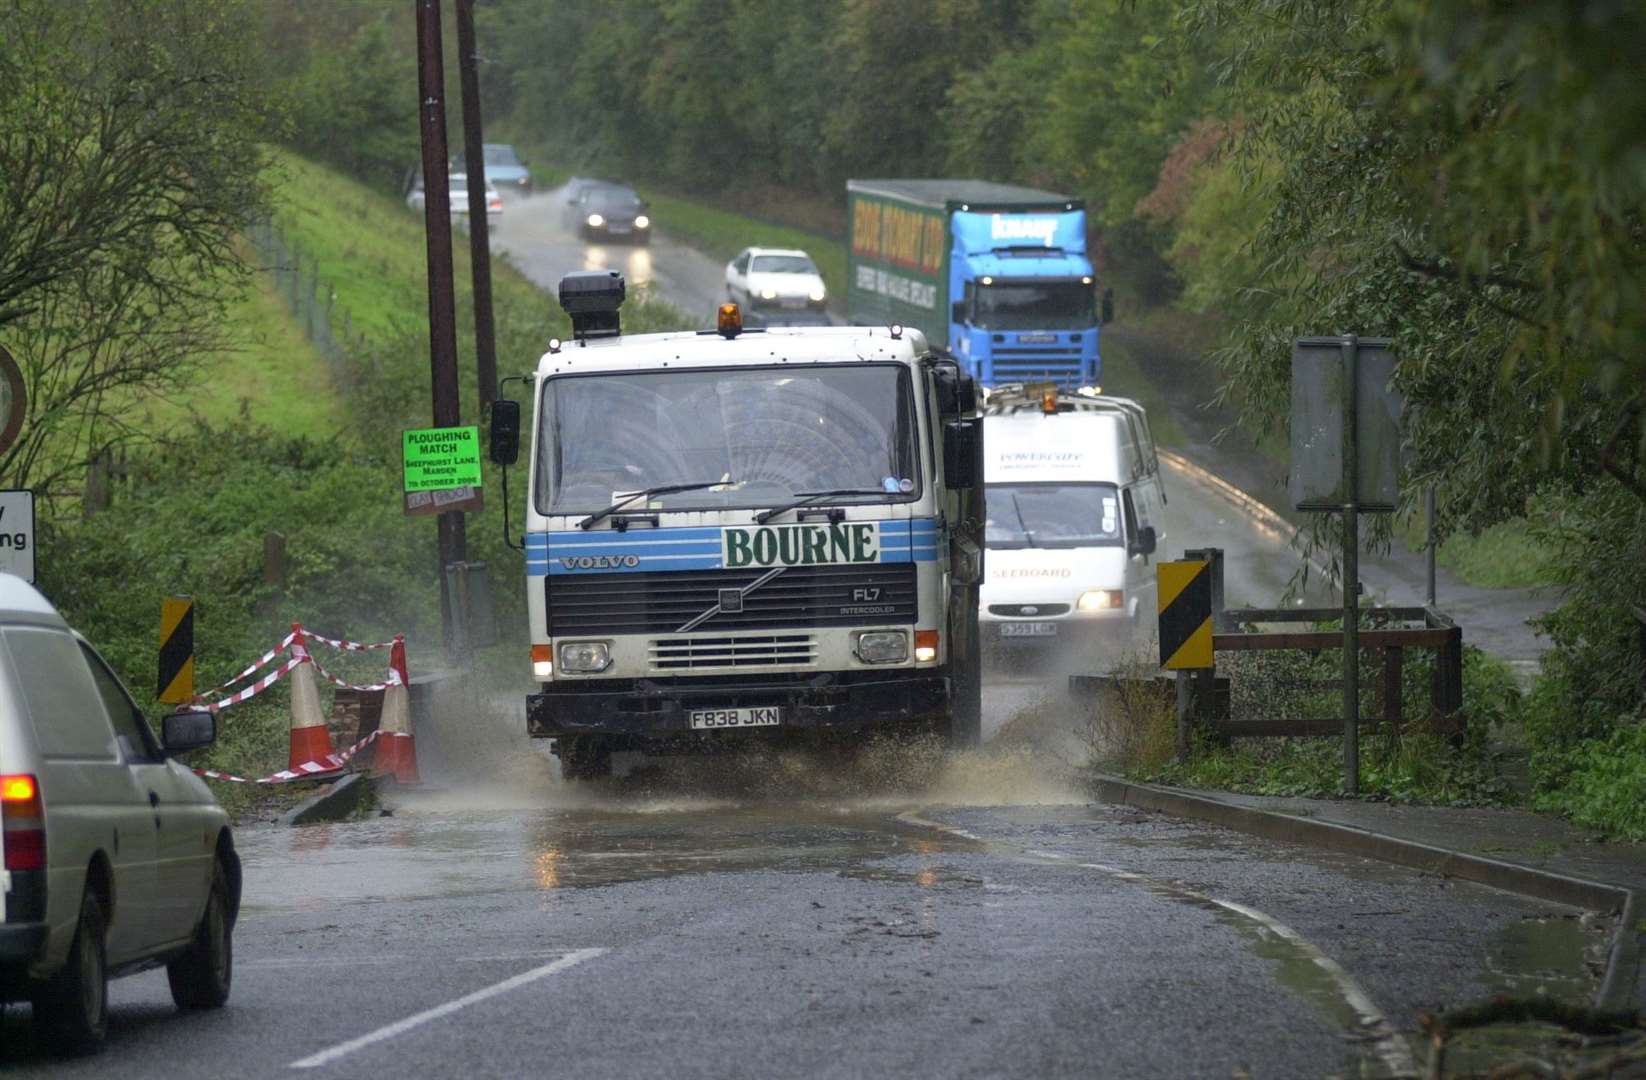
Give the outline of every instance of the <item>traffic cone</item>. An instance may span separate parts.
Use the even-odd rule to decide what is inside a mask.
[[[306,763],[315,762],[330,765],[329,759],[334,753],[321,707],[313,665],[304,641],[304,635],[300,624],[293,623],[292,656],[299,661],[291,673],[292,679],[291,691],[292,715],[288,769],[295,770]]]
[[[403,636],[397,635],[391,649],[389,670],[374,753],[374,767],[378,773],[392,776],[399,784],[417,784],[420,780],[417,764],[409,701],[409,682]]]

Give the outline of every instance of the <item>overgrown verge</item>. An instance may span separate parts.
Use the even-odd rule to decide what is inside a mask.
[[[1342,739],[1337,737],[1265,737],[1222,740],[1205,731],[1196,731],[1187,761],[1175,758],[1176,712],[1170,685],[1152,679],[1153,665],[1139,657],[1125,668],[1122,682],[1102,697],[1089,716],[1087,732],[1095,761],[1133,779],[1270,796],[1334,797],[1342,791]],[[1451,806],[1520,804],[1525,798],[1512,779],[1520,698],[1508,667],[1473,648],[1465,650],[1464,686],[1466,734],[1459,740],[1434,731],[1434,718],[1420,705],[1430,674],[1430,665],[1415,657],[1403,673],[1411,718],[1399,733],[1372,728],[1369,701],[1363,702],[1364,725],[1360,743],[1360,792],[1361,798]],[[1341,695],[1318,687],[1339,672],[1336,654],[1273,653],[1244,655],[1224,671],[1232,677],[1231,710],[1235,716],[1333,715]]]

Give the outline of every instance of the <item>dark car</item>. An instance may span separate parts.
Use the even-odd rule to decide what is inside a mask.
[[[624,186],[599,184],[585,186],[568,200],[566,215],[567,225],[587,240],[623,240],[644,244],[649,243],[652,226],[645,203],[634,190]]]

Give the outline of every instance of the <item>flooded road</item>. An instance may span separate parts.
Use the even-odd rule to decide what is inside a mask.
[[[247,882],[232,1003],[218,1015],[177,1015],[159,972],[114,983],[112,1054],[126,1076],[429,1075],[500,1076],[1388,1076],[1408,1071],[1416,1015],[1505,987],[1581,999],[1593,980],[1583,960],[1605,937],[1574,911],[1360,861],[1338,859],[1087,800],[1074,771],[1020,732],[1035,726],[1021,717],[987,750],[957,756],[889,751],[845,775],[808,758],[771,754],[670,769],[639,769],[612,783],[564,785],[536,746],[507,734],[507,716],[481,716],[454,732],[427,732],[426,788],[394,794],[379,816],[351,823],[240,832]],[[15,1075],[104,1075],[97,1063],[46,1063],[32,1048],[23,1019],[0,1026]]]

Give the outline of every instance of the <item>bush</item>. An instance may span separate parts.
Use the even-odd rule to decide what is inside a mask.
[[[1646,728],[1639,725],[1615,729],[1608,738],[1586,740],[1562,755],[1560,766],[1561,782],[1544,790],[1536,799],[1537,808],[1565,813],[1577,824],[1621,839],[1646,840]]]

